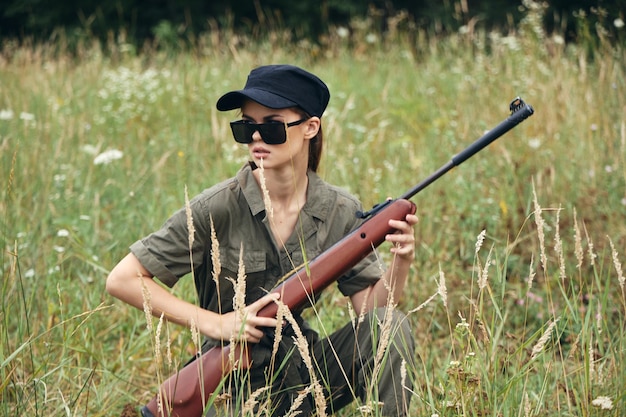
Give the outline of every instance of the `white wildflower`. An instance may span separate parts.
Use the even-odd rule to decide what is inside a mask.
[[[21,120],[28,121],[33,121],[35,118],[34,114],[29,113],[25,112],[21,112],[19,117]]]
[[[0,111],[0,120],[9,120],[13,119],[14,115],[14,112],[11,110],[7,109],[3,109],[1,110]]]
[[[538,138],[533,138],[528,140],[528,144],[530,148],[534,149],[538,149],[541,145],[541,140]]]
[[[57,236],[60,237],[68,237],[70,234],[68,230],[66,229],[61,229],[57,231]]]
[[[347,28],[343,27],[338,27],[336,31],[338,36],[341,38],[347,38],[349,35],[349,31]]]
[[[110,163],[115,160],[121,159],[123,157],[123,153],[119,150],[113,149],[101,153],[94,158],[94,165],[105,165]]]
[[[563,37],[559,35],[554,35],[553,38],[552,37],[554,43],[560,45],[564,45],[565,43],[565,41]]]
[[[462,321],[458,323],[457,324],[455,328],[460,329],[469,329],[470,325],[467,322],[465,318],[462,318]]]
[[[596,407],[599,407],[604,410],[610,410],[613,408],[613,404],[611,398],[604,396],[600,396],[598,397],[592,401],[592,405]]]
[[[96,155],[98,152],[98,147],[95,146],[90,144],[86,144],[81,147],[81,150],[86,153],[90,155]]]
[[[624,27],[624,21],[620,18],[616,18],[613,22],[613,23],[616,28],[620,29]]]

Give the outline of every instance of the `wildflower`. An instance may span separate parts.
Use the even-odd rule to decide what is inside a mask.
[[[57,236],[60,237],[68,237],[70,233],[69,232],[67,229],[61,229],[57,232]]]
[[[98,153],[98,149],[96,146],[88,144],[81,146],[81,150],[86,153],[90,155],[95,155]]]
[[[459,323],[457,323],[456,328],[459,329],[469,329],[469,327],[470,327],[465,318],[462,318],[462,321]]]
[[[28,121],[32,121],[36,118],[35,117],[33,114],[24,112],[21,112],[19,117],[21,120]]]
[[[97,155],[94,159],[94,165],[105,165],[110,163],[115,160],[121,159],[123,157],[123,153],[119,150],[114,149],[112,150],[108,150]]]
[[[556,44],[560,45],[564,45],[565,43],[565,41],[563,37],[559,35],[554,35],[553,38],[553,42]]]
[[[624,21],[620,18],[616,18],[613,22],[613,23],[616,28],[620,29],[624,27]]]
[[[527,141],[530,148],[534,149],[538,149],[541,145],[541,140],[538,138],[533,138]]]
[[[341,38],[347,38],[349,34],[349,30],[347,28],[343,27],[339,27],[338,29],[337,27],[337,35]]]
[[[600,396],[598,397],[592,401],[592,405],[596,407],[598,407],[604,410],[610,410],[613,408],[613,404],[611,398],[604,396]]]
[[[6,109],[2,109],[1,111],[0,109],[0,120],[9,120],[13,119],[14,115],[14,112],[11,110]]]

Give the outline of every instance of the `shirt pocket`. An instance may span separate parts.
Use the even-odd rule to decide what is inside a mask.
[[[232,274],[230,278],[236,279],[240,267],[240,263],[243,262],[244,271],[246,275],[254,274],[266,271],[266,255],[265,251],[257,250],[243,250],[232,248],[220,248],[220,259],[222,270],[222,276],[226,270]]]
[[[220,274],[220,292],[222,296],[221,302],[223,307],[227,309],[232,309],[235,295],[235,282],[237,278],[240,262],[243,262],[243,266],[245,275],[245,303],[248,305],[266,294],[272,287],[274,279],[268,278],[267,252],[260,250],[244,250],[242,254],[239,249],[233,249],[220,250],[220,261],[222,264],[222,270]]]

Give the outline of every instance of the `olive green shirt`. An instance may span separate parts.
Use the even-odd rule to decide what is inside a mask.
[[[189,202],[195,231],[190,256],[188,225],[186,208],[181,209],[168,219],[161,229],[134,243],[130,248],[133,253],[147,270],[170,288],[182,277],[192,272],[191,258],[193,262],[193,274],[201,307],[216,312],[232,312],[234,292],[233,281],[236,277],[241,257],[246,275],[246,304],[253,302],[271,290],[281,278],[303,264],[303,250],[309,261],[330,247],[362,222],[355,214],[361,207],[360,202],[344,190],[326,183],[312,171],[308,172],[307,198],[294,232],[283,245],[274,239],[264,204],[261,190],[253,175],[251,166],[247,164],[234,177],[205,190]],[[378,261],[376,255],[372,253],[346,274],[338,279],[338,287],[344,295],[349,296],[375,283],[382,276],[382,267]],[[219,248],[220,271],[218,280],[213,279],[214,267],[212,260],[212,223]]]

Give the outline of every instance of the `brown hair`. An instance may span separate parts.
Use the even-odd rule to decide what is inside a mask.
[[[320,116],[320,123],[318,131],[315,137],[310,139],[309,146],[308,169],[312,170],[313,172],[317,172],[321,159],[323,148],[323,132],[321,120]],[[309,119],[313,116],[310,115],[300,107],[295,107],[294,110],[301,115],[301,117]]]
[[[316,136],[310,140],[309,151],[308,168],[316,173],[321,159],[323,147],[323,134],[321,122]]]

